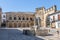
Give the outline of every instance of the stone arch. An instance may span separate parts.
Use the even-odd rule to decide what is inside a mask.
[[[26,16],[26,20],[29,20],[28,16],[27,18]]]
[[[50,25],[50,21],[48,20],[50,20],[49,16],[46,16],[46,27],[49,27]]]
[[[18,27],[21,27],[21,23],[18,23]]]
[[[30,20],[33,21],[33,19],[34,18],[30,17]]]
[[[22,20],[25,20],[25,17],[23,15]]]
[[[27,23],[26,26],[29,27],[29,23]]]
[[[9,28],[12,28],[12,23],[7,24],[9,25]]]
[[[35,17],[35,21],[36,25],[41,27],[41,23],[42,21],[41,17],[37,17],[36,19]]]
[[[17,27],[17,23],[15,23],[13,24],[15,28]]]
[[[21,20],[21,16],[18,16],[18,20]]]
[[[25,27],[25,23],[24,24],[23,22],[22,27]]]
[[[30,23],[31,26],[34,26],[34,23]]]

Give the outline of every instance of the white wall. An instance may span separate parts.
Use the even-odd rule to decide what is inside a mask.
[[[53,21],[53,16],[55,16],[55,20],[58,20],[58,14],[54,14],[56,15],[51,15],[50,17],[50,21],[52,21]],[[51,20],[51,19],[52,19],[52,20]]]
[[[60,15],[60,13],[57,13],[50,16],[50,22],[54,21],[53,20],[53,16],[55,16],[55,20],[57,20],[55,23],[56,28],[60,28],[58,27],[58,23],[60,23],[60,21],[58,21],[58,15]],[[51,19],[52,19],[52,20],[51,21]]]
[[[4,13],[2,13],[2,19],[1,19],[3,23],[3,20],[7,21],[6,20],[6,14]],[[5,17],[4,18],[4,16],[5,16]]]
[[[55,22],[56,28],[58,28],[58,22]]]
[[[57,21],[57,25],[59,29],[60,27],[60,21]]]

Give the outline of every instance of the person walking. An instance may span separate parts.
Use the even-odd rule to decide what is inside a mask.
[[[59,30],[57,30],[57,35],[59,40]]]
[[[57,29],[57,33],[59,36],[59,31]]]

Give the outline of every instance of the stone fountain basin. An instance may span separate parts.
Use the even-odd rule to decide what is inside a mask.
[[[47,29],[37,29],[36,31],[36,35],[40,36],[44,36],[48,35],[49,30]]]

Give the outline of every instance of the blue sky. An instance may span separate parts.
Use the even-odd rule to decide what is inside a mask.
[[[0,7],[2,8],[3,12],[8,12],[12,11],[19,12],[19,11],[24,12],[35,12],[35,8],[36,8],[44,6],[46,8],[48,8],[54,5],[56,5],[58,10],[60,10],[60,0],[0,0]]]

